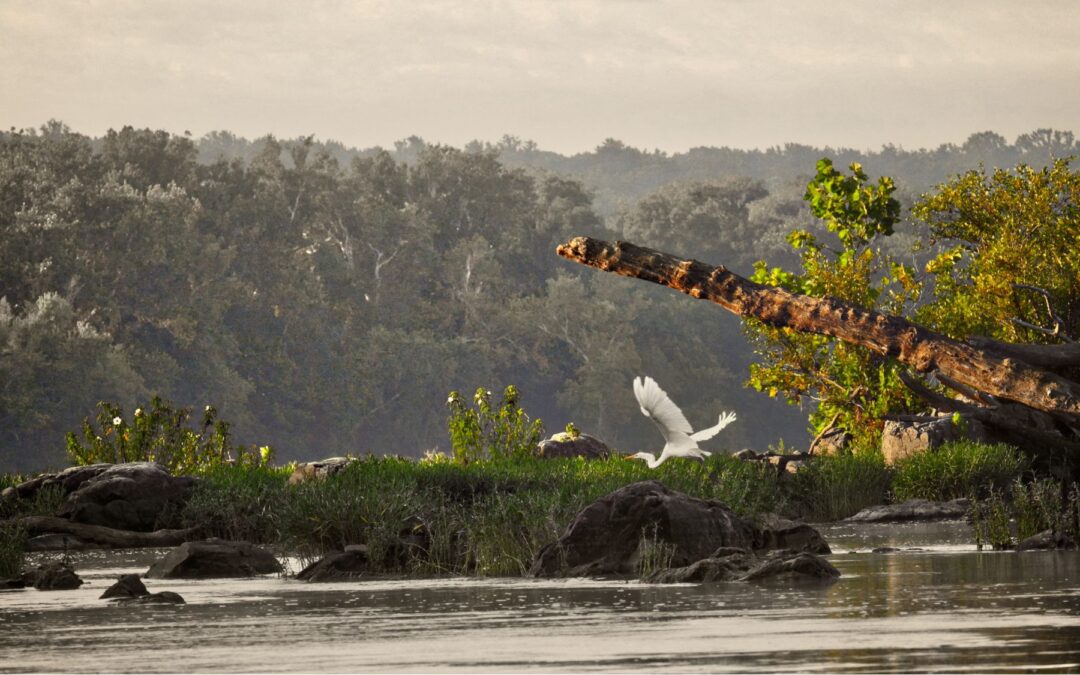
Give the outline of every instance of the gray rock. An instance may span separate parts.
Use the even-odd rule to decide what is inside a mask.
[[[174,477],[162,466],[153,462],[136,462],[113,465],[94,465],[105,469],[88,476],[82,475],[77,488],[68,494],[58,514],[75,522],[133,531],[152,531],[168,523],[161,522],[164,517],[177,511],[188,499],[197,479],[191,477]],[[79,467],[87,470],[94,467]]]
[[[320,560],[306,567],[297,575],[296,579],[313,583],[344,581],[352,581],[367,575],[370,571],[370,562],[366,546],[348,547],[344,552],[331,553]]]
[[[25,588],[27,584],[25,579],[20,577],[18,578],[0,578],[0,590],[16,590]]]
[[[146,578],[225,578],[248,577],[261,574],[281,573],[282,567],[273,555],[263,549],[246,542],[236,542],[217,539],[201,541],[187,542],[177,547],[151,566],[145,575]]]
[[[564,432],[556,434],[550,438],[540,442],[536,449],[536,454],[541,457],[548,458],[574,457],[597,458],[602,458],[611,454],[610,448],[602,441],[587,434],[580,434],[575,438]]]
[[[868,507],[845,520],[849,522],[903,522],[949,520],[959,520],[964,519],[968,516],[971,506],[970,499],[958,499],[947,502],[934,502],[922,499],[913,499],[899,504],[885,505]]]
[[[827,555],[832,553],[831,549],[825,540],[817,530],[805,523],[792,523],[772,528],[762,530],[763,539],[759,548],[774,549],[786,549],[802,551],[822,555]]]
[[[709,557],[693,563],[689,566],[659,570],[647,576],[644,580],[649,583],[701,583],[731,581],[741,578],[751,567],[756,558],[751,552],[744,549],[728,549],[719,550]]]
[[[78,589],[84,582],[78,576],[70,564],[62,561],[53,561],[42,565],[29,573],[27,581],[32,584],[35,589],[45,591]]]
[[[119,577],[117,582],[108,588],[98,599],[136,598],[151,595],[137,574],[124,574]]]
[[[299,464],[286,482],[290,485],[294,485],[311,480],[320,480],[336,474],[342,471],[353,462],[360,461],[354,458],[342,457],[334,457],[321,460]]]
[[[1057,533],[1052,530],[1046,530],[1029,537],[1018,543],[1016,551],[1044,550],[1053,550],[1076,549],[1078,544],[1068,535],[1064,533]]]
[[[595,501],[580,512],[558,540],[541,548],[531,564],[530,575],[546,577],[554,576],[629,575],[634,573],[640,558],[641,539],[653,538],[672,549],[671,567],[684,567],[709,557],[717,548],[726,547],[761,550],[784,544],[806,545],[819,551],[824,542],[811,527],[799,526],[790,532],[767,532],[748,520],[741,518],[722,503],[698,499],[667,488],[660,482],[654,480],[631,484]]]
[[[186,604],[185,600],[179,594],[169,591],[164,591],[156,593],[135,597],[119,598],[115,601],[117,605],[131,605],[136,604],[140,605],[161,604]]]
[[[792,580],[797,581],[808,580],[832,582],[840,576],[840,572],[825,559],[811,553],[787,551],[775,551],[759,563],[738,580],[757,582],[771,580]]]
[[[908,456],[930,451],[947,442],[964,439],[984,441],[991,440],[982,423],[966,417],[961,424],[956,424],[951,416],[931,417],[914,421],[886,421],[882,434],[881,448],[886,464],[891,465]]]
[[[28,539],[25,545],[25,551],[30,552],[59,551],[71,551],[89,549],[95,547],[69,534],[57,533],[50,533],[36,536]]]

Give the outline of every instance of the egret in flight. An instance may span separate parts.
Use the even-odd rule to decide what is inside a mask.
[[[699,449],[698,442],[710,439],[737,418],[734,412],[721,413],[718,424],[695,433],[681,410],[657,384],[652,378],[647,377],[634,379],[634,392],[643,414],[653,420],[659,428],[665,440],[665,444],[658,459],[652,453],[640,452],[630,455],[626,459],[645,459],[649,468],[656,468],[671,457],[689,457],[703,459],[712,453]]]

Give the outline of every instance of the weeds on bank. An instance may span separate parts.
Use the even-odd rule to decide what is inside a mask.
[[[853,515],[865,507],[886,503],[892,477],[884,462],[882,454],[876,450],[864,450],[854,452],[816,457],[796,474],[790,477],[788,489],[790,503],[788,510],[814,522],[837,520]]]
[[[1048,530],[1076,541],[1080,541],[1080,484],[1073,483],[1064,497],[1061,483],[1054,480],[1037,480],[1026,484],[1017,478],[1006,490],[991,488],[985,498],[975,500],[972,509],[972,517],[977,547],[989,546],[996,550],[1012,549],[1024,539]]]
[[[895,502],[916,498],[943,501],[972,496],[983,497],[993,490],[1002,491],[1027,468],[1028,463],[1017,448],[1003,444],[987,444],[970,441],[958,441],[944,444],[935,450],[905,457],[896,464],[892,487]]]
[[[25,544],[27,537],[26,530],[17,524],[9,523],[0,523],[0,579],[17,578],[22,572],[25,561]]]

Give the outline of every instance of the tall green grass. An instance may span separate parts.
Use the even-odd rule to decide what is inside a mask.
[[[818,456],[791,477],[788,486],[789,512],[813,522],[831,521],[848,517],[869,506],[886,503],[890,486],[891,475],[879,450],[862,450],[857,452]]]
[[[1028,468],[1028,462],[1016,447],[1002,444],[987,444],[970,441],[957,441],[944,444],[935,450],[905,457],[896,464],[892,487],[895,502],[916,498],[941,501],[974,496],[985,496],[992,490],[1002,491]]]
[[[287,471],[242,467],[220,467],[205,474],[182,515],[185,525],[202,524],[207,535],[272,544],[306,561],[351,544],[366,544],[373,569],[384,572],[430,574],[520,575],[526,571],[537,549],[556,538],[582,508],[604,495],[633,482],[656,478],[669,487],[701,498],[720,500],[745,515],[777,509],[783,501],[778,478],[769,467],[716,455],[705,462],[675,461],[654,470],[619,457],[602,460],[528,458],[460,464],[444,461],[411,461],[386,457],[360,459],[326,479],[286,485]]]

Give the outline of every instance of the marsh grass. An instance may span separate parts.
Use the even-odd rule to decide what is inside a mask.
[[[977,546],[981,547],[988,545],[997,550],[1014,548],[1021,540],[1048,530],[1075,541],[1080,540],[1080,484],[1072,483],[1067,491],[1062,489],[1062,484],[1055,480],[1043,479],[1026,483],[1017,478],[1006,490],[991,487],[985,498],[973,500],[972,514]]]
[[[604,495],[633,482],[655,478],[670,488],[701,498],[719,500],[745,515],[777,509],[783,502],[780,483],[769,467],[716,455],[705,462],[670,462],[654,472],[642,464],[617,457],[602,460],[518,458],[460,464],[447,461],[411,461],[388,457],[369,457],[357,460],[330,478],[287,485],[288,469],[219,466],[203,476],[181,517],[184,525],[202,524],[207,535],[272,545],[305,563],[351,544],[366,544],[374,571],[401,574],[463,574],[493,576],[524,574],[539,547],[556,539],[582,508]]]
[[[639,540],[637,555],[637,571],[639,579],[644,580],[656,572],[671,568],[677,550],[676,546],[662,538],[659,533],[659,526],[655,523],[643,533]]]
[[[908,456],[896,463],[892,486],[895,502],[916,498],[943,501],[972,496],[985,497],[993,490],[1003,491],[1028,468],[1028,462],[1016,447],[1003,444],[988,444],[969,441],[958,441],[944,444],[935,450]]]
[[[17,578],[22,572],[25,562],[25,544],[27,537],[26,530],[17,524],[3,522],[0,526],[0,579]]]
[[[787,510],[812,522],[832,521],[848,517],[869,506],[886,503],[891,481],[891,475],[880,452],[875,450],[862,450],[857,452],[820,456],[816,457],[791,478],[788,493],[790,502]]]

